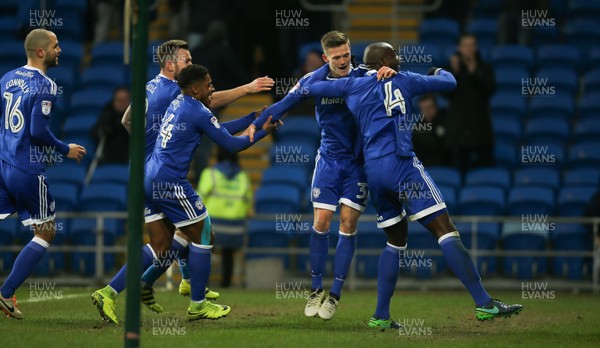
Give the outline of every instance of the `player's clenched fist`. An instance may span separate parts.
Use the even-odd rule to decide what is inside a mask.
[[[67,155],[68,158],[74,159],[79,163],[87,153],[85,148],[83,146],[76,144],[72,143],[70,144],[69,145],[69,151]]]
[[[272,79],[267,76],[263,77],[260,77],[247,84],[248,92],[249,93],[256,93],[264,91],[269,91],[273,87],[275,83],[273,79]]]

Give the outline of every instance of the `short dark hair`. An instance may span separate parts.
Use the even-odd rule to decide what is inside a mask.
[[[350,45],[350,41],[348,36],[344,33],[337,31],[331,31],[323,35],[321,39],[321,45],[324,52],[328,49],[338,47],[344,44]]]
[[[433,101],[434,105],[438,106],[437,105],[437,99],[435,95],[431,93],[427,93],[420,96],[418,100],[419,103],[424,101],[431,100]]]
[[[181,89],[185,89],[189,87],[196,82],[204,80],[209,73],[208,69],[201,65],[195,64],[191,64],[193,65],[188,66],[181,70],[179,77],[177,81],[178,84]]]
[[[163,68],[168,60],[175,62],[177,61],[177,53],[179,49],[189,49],[188,43],[183,40],[170,40],[163,43],[157,47],[156,52],[157,57],[160,67]]]

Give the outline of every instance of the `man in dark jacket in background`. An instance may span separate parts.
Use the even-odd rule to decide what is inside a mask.
[[[448,132],[447,145],[454,150],[454,161],[463,174],[473,168],[494,165],[494,145],[489,98],[494,94],[496,86],[492,67],[481,60],[478,50],[476,39],[473,35],[467,34],[460,38],[457,52],[451,57],[449,70],[454,76],[457,81],[457,88],[448,94],[450,101],[448,113]]]

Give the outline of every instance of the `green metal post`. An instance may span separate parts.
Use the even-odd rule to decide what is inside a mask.
[[[140,347],[140,336],[141,256],[143,222],[143,205],[144,135],[145,103],[145,92],[148,31],[149,18],[147,0],[137,0],[137,19],[134,11],[134,19],[132,65],[132,119],[130,143],[130,177],[128,191],[128,259],[126,310],[125,337],[125,347]]]

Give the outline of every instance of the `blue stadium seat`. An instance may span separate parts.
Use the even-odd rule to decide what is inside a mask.
[[[533,53],[531,49],[526,47],[514,45],[506,45],[504,46],[497,46],[492,49],[491,60],[494,68],[502,68],[506,67],[511,68],[519,68],[529,70],[533,63]]]
[[[540,85],[542,92],[544,87],[554,87],[556,94],[566,94],[573,96],[579,92],[579,82],[577,73],[575,70],[568,68],[561,68],[553,67],[539,70],[535,77],[536,84]]]
[[[118,184],[104,184],[96,184],[85,187],[81,193],[80,202],[80,209],[83,211],[125,211],[127,206],[127,197],[126,195],[127,189],[126,185]]]
[[[504,142],[496,142],[494,149],[494,157],[496,166],[508,169],[511,169],[515,167],[520,157],[517,153],[517,147],[515,144]]]
[[[69,137],[62,139],[66,144],[72,143],[79,144],[85,148],[88,155],[85,156],[81,162],[81,166],[86,169],[92,161],[95,153],[97,144],[95,142],[88,134],[80,134],[80,135]]]
[[[125,164],[102,164],[96,168],[91,178],[90,185],[101,184],[99,183],[116,184],[127,185],[129,181],[129,165]]]
[[[581,20],[597,20],[600,15],[600,4],[594,1],[580,0],[571,0],[567,1],[568,7],[567,12],[570,18]]]
[[[578,143],[591,142],[596,141],[600,139],[600,123],[596,120],[587,119],[582,121],[578,122],[575,128],[573,136],[577,141]]]
[[[524,186],[528,187],[531,186],[545,187],[550,188],[556,192],[560,186],[560,178],[559,171],[554,168],[535,167],[515,169],[513,182],[515,187]]]
[[[566,37],[566,41],[583,49],[586,49],[600,44],[600,29],[597,22],[598,16],[592,20],[576,20],[567,22],[563,29]]]
[[[553,249],[556,251],[592,251],[593,241],[592,234],[586,230],[585,226],[578,224],[555,224],[552,235]],[[585,269],[584,257],[572,256],[559,256],[553,258],[553,270],[555,276],[564,277],[573,280],[582,280],[587,273]]]
[[[600,141],[595,141],[593,142],[586,142],[578,143],[572,146],[569,151],[569,163],[570,168],[600,168]]]
[[[471,33],[475,35],[477,39],[478,46],[488,47],[492,47],[496,45],[498,30],[497,21],[490,19],[475,19],[470,22],[467,26],[467,32]]]
[[[297,187],[303,193],[309,186],[309,179],[303,171],[299,171],[292,167],[280,166],[276,166],[266,169],[263,173],[261,181],[261,186],[276,184],[282,184],[293,185]]]
[[[78,68],[81,64],[83,60],[84,54],[84,46],[82,42],[65,40],[61,37],[59,40],[59,45],[61,49],[61,53],[59,59],[59,65],[56,69],[51,69],[48,71],[57,70],[69,70],[72,72],[78,72]],[[75,70],[71,69],[63,69],[64,66],[77,67]]]
[[[3,16],[4,17],[0,17],[0,31],[3,32],[6,38],[14,39],[18,39],[18,31],[17,29],[19,24],[17,19],[13,17]],[[1,73],[5,73],[4,71]]]
[[[497,93],[491,98],[490,103],[492,114],[496,114],[497,113],[505,115],[505,117],[516,119],[523,119],[526,109],[526,101],[524,97],[519,93]]]
[[[542,118],[554,118],[562,120],[569,120],[573,118],[575,113],[574,100],[570,95],[558,94],[552,97],[542,98],[533,98],[529,105],[529,119]]]
[[[82,165],[80,165],[74,162],[70,163],[68,162],[64,162],[59,165],[51,166],[47,167],[46,172],[47,180],[51,188],[51,192],[54,194],[52,187],[56,184],[73,184],[80,188],[83,186],[86,174],[86,168]]]
[[[507,204],[507,213],[510,215],[525,215],[529,214],[548,215],[553,213],[554,209],[554,191],[550,188],[529,186],[527,187],[513,187],[509,192]]]
[[[479,223],[474,226],[477,230],[477,249],[480,250],[491,251],[495,250],[500,236],[500,231],[499,224],[495,223]],[[472,223],[461,222],[455,224],[460,234],[461,239],[466,249],[470,250],[471,254],[473,253],[474,245],[474,227]],[[495,256],[479,256],[477,259],[477,267],[480,274],[483,275],[492,274],[497,272],[497,262]]]
[[[113,90],[109,88],[87,88],[89,89],[80,90],[72,94],[69,113],[76,114],[84,112],[96,112],[99,114],[104,106],[112,100]]]
[[[444,45],[452,45],[457,43],[459,32],[459,26],[457,22],[453,20],[439,18],[437,19],[427,19],[422,21],[419,27],[419,42],[425,44],[430,44],[443,46]]]
[[[458,190],[451,186],[439,185],[438,184],[438,188],[444,199],[445,204],[448,211],[450,215],[453,215],[458,209],[457,196],[456,191]]]
[[[587,206],[590,202],[594,193],[598,190],[598,187],[588,186],[579,186],[577,187],[565,187],[560,190],[557,202],[557,212],[559,216],[583,216]]]
[[[287,141],[284,139],[272,146],[270,156],[272,166],[290,166],[307,173],[312,171],[314,167],[315,159],[318,147],[311,141]]]
[[[82,73],[80,83],[80,88],[90,88],[95,87],[102,88],[115,89],[116,87],[125,86],[126,82],[125,73],[123,69],[115,69],[111,67],[105,67],[102,66],[98,67],[91,67],[87,69]]]
[[[497,93],[510,93],[516,91],[521,91],[523,84],[523,79],[526,79],[530,77],[530,74],[527,68],[521,67],[516,68],[503,66],[499,67],[494,68],[497,91]]]
[[[570,125],[567,119],[561,119],[540,117],[540,118],[529,120],[526,125],[524,136],[528,141],[539,142],[558,142],[565,143],[568,141],[570,133]]]
[[[274,184],[261,187],[256,191],[255,198],[255,209],[258,214],[266,214],[270,213],[275,214],[292,214],[301,212],[302,200],[300,192],[296,187],[291,185]]]
[[[65,89],[63,94],[66,94],[74,89],[79,80],[77,78],[78,74],[70,69],[54,68],[56,69],[48,69],[47,75],[55,81],[59,89],[58,91],[60,92],[60,87]]]
[[[64,123],[62,130],[63,137],[67,137],[76,136],[83,134],[90,134],[92,130],[98,119],[98,116],[87,116],[85,117],[75,117],[67,118]]]
[[[400,65],[400,69],[418,73],[422,73],[426,74],[428,70],[432,65],[441,66],[445,66],[447,63],[447,59],[442,54],[440,50],[437,46],[429,44],[420,45],[401,45],[399,48],[398,53],[400,57],[401,64]],[[424,68],[428,69],[423,72]]]
[[[64,7],[56,7],[55,18],[58,19],[62,19],[63,24],[60,28],[59,43],[60,45],[60,40],[67,40],[79,42],[83,42],[85,40],[85,36],[86,30],[81,29],[85,27],[85,19],[86,15],[81,13],[78,9],[74,8]]]
[[[531,41],[530,45],[533,47],[538,48],[545,45],[553,44],[559,41],[559,36],[560,32],[557,26],[552,27],[537,27],[532,30],[532,34]]]
[[[546,250],[546,245],[548,237],[548,231],[542,231],[537,232],[531,231],[523,231],[521,223],[512,224],[504,224],[502,240],[503,249],[507,251],[541,251]],[[539,275],[545,274],[547,270],[547,265],[546,258],[542,257],[528,256],[506,256],[503,261],[504,275],[515,277],[523,280],[532,278]]]
[[[356,244],[357,252],[366,249],[375,249],[382,250],[386,247],[387,239],[385,232],[381,229],[377,228],[375,222],[359,222],[357,229],[358,231],[356,239]],[[379,255],[358,255],[356,259],[357,275],[366,278],[376,279],[378,274],[377,269]]]
[[[412,274],[418,278],[422,279],[431,277],[445,272],[446,266],[443,256],[434,256],[423,251],[426,250],[440,250],[437,240],[426,228],[416,221],[408,223],[408,248],[403,259],[401,258],[402,265],[400,272]]]
[[[429,175],[437,185],[444,185],[449,186],[455,189],[459,189],[461,186],[461,178],[460,173],[457,169],[446,167],[438,167],[434,166],[426,169],[426,170]]]
[[[478,186],[476,187],[464,187],[459,194],[459,211],[461,215],[503,215],[505,208],[505,199],[503,190],[500,188],[491,186]]]
[[[268,221],[254,220],[250,220],[248,224],[248,248],[286,248],[289,242],[288,233],[278,232],[276,224],[273,220]],[[277,258],[282,260],[284,264],[288,262],[289,258],[287,255],[278,253],[258,253],[248,252],[246,255],[246,259],[268,258]]]
[[[587,94],[594,93],[598,94],[600,91],[600,69],[596,69],[585,73],[584,78],[584,93]]]
[[[356,62],[360,64],[364,63],[363,61],[364,51],[366,47],[372,43],[373,42],[362,41],[358,41],[354,42],[354,40],[351,44],[351,49],[352,53],[355,57]],[[318,50],[321,51],[321,49]]]
[[[277,134],[277,138],[282,140],[283,142],[304,141],[312,142],[315,146],[319,144],[321,131],[314,117],[291,116],[284,119],[285,126],[278,130]]]
[[[56,0],[55,5],[59,8],[66,8],[73,9],[78,11],[83,15],[85,15],[85,13],[88,9],[88,1],[84,0]]]
[[[49,185],[51,194],[56,202],[56,212],[73,212],[78,210],[78,203],[79,191],[80,185],[75,184],[71,183],[50,183]]]
[[[104,43],[100,43],[93,46],[91,54],[92,58],[92,66],[96,67],[105,65],[106,66],[114,66],[118,65],[122,66],[123,64],[124,47],[122,42],[106,42]]]
[[[477,169],[473,169],[466,174],[465,183],[465,187],[484,186],[493,186],[498,187],[504,190],[508,189],[510,185],[510,175],[508,171],[504,169],[496,168],[481,168]]]
[[[522,134],[521,123],[518,119],[494,118],[493,117],[492,122],[495,140],[497,141],[515,144],[519,144]]]
[[[92,246],[96,245],[96,239],[97,223],[96,219],[84,218],[76,218],[71,221],[70,229],[68,237],[71,245],[78,246]],[[91,276],[95,274],[95,252],[74,252],[72,255],[72,271],[86,276]],[[119,222],[112,220],[106,220],[103,236],[104,240],[104,246],[115,246],[115,237],[119,233],[115,230]],[[104,255],[104,271],[109,274],[115,265],[115,254],[107,252]]]
[[[538,69],[551,68],[561,68],[563,69],[568,68],[578,72],[583,62],[581,53],[577,47],[570,45],[555,44],[557,45],[548,45],[540,47],[537,51],[537,55],[536,64]]]
[[[600,47],[592,47],[588,52],[586,64],[587,69],[592,71],[598,69],[599,69],[600,63]]]
[[[581,186],[600,186],[600,169],[570,169],[565,172],[564,179],[564,186],[568,187]]]
[[[15,69],[20,66],[25,65],[26,61],[24,57],[24,47],[22,41],[12,40],[8,40],[2,43],[3,47],[2,51],[0,53],[0,65],[4,66],[9,66],[11,70]],[[8,71],[4,71],[3,74],[7,72]]]
[[[531,141],[521,146],[519,150],[519,160],[521,165],[526,166],[550,166],[563,167],[566,161],[564,144],[560,142],[541,142]]]
[[[586,119],[600,119],[600,93],[596,93],[588,94],[587,93],[579,100],[579,120]]]

